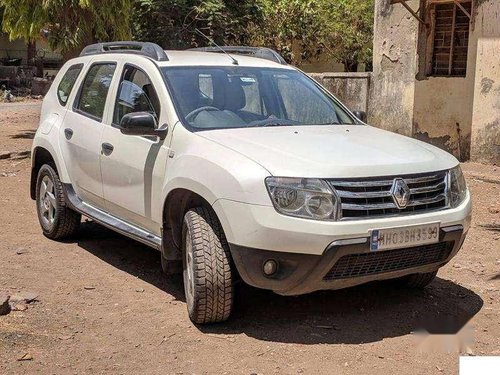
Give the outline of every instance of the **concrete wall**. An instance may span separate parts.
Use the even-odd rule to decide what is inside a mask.
[[[400,4],[393,6],[389,0],[376,0],[375,5],[375,21],[374,25],[373,68],[370,108],[368,115],[368,122],[375,126],[409,136],[413,135],[413,108],[415,89],[415,77],[417,66],[417,41],[418,21],[404,8]],[[407,4],[417,10],[419,4],[419,0],[410,0]]]
[[[472,123],[473,81],[474,74],[468,74],[467,78],[460,78],[430,77],[426,80],[416,81],[415,87],[413,129],[413,136],[450,152],[461,160],[468,160],[470,156],[470,140]]]
[[[0,33],[0,58],[4,58],[8,57],[13,58],[21,58],[25,61],[27,53],[27,48],[26,44],[22,39],[18,39],[13,41],[9,41],[9,39],[7,35]]]
[[[316,61],[304,63],[300,64],[300,69],[307,73],[331,72],[344,72],[344,65],[340,63],[332,61]]]
[[[454,154],[458,159],[499,163],[500,157],[500,0],[475,0],[469,38],[467,77],[427,77],[422,68],[427,57],[426,44],[426,29],[400,4],[389,5],[389,0],[375,1],[374,70],[370,95],[368,120],[370,124],[429,142]],[[426,0],[415,0],[406,2],[415,10],[425,8]]]
[[[371,73],[311,73],[309,75],[325,87],[340,100],[351,110],[358,110],[368,112],[369,91]]]
[[[477,58],[475,72],[472,120],[471,155],[472,160],[483,162],[489,162],[500,165],[500,0],[482,0],[478,8],[475,23],[475,32],[478,36],[476,54]]]
[[[413,122],[414,136],[450,152],[460,160],[470,160],[473,103],[477,45],[480,34],[475,26],[477,14],[473,14],[469,34],[467,70],[465,77],[426,77],[424,72],[420,71],[417,77],[415,89],[414,117]],[[419,54],[422,55],[427,53],[426,37],[425,28],[420,27],[420,37]],[[420,55],[420,69],[424,70],[424,57]]]
[[[22,39],[18,39],[10,41],[6,34],[0,33],[0,58],[10,57],[11,58],[23,58],[23,64],[27,64],[27,47],[26,42]],[[45,50],[45,59],[61,59],[62,55],[57,51],[52,51],[49,46],[47,40],[40,40],[36,42],[36,48]]]

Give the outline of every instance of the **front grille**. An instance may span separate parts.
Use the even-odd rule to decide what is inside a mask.
[[[342,219],[361,219],[369,217],[374,217],[405,214],[420,213],[447,208],[447,171],[442,171],[429,174],[413,175],[401,177],[405,182],[410,190],[410,196],[409,201],[405,208],[398,208],[393,199],[391,191],[392,186],[396,177],[390,178],[348,179],[350,180],[328,180],[329,184],[335,189],[341,201]]]
[[[408,269],[411,268],[445,261],[449,256],[453,248],[453,242],[442,242],[435,244],[399,249],[367,253],[352,254],[341,257],[324,277],[324,281],[340,279],[352,278]]]

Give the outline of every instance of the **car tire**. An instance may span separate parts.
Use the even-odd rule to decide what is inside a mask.
[[[78,230],[81,219],[81,215],[66,206],[63,188],[62,184],[54,167],[45,163],[38,172],[36,188],[36,201],[38,218],[44,235],[50,239],[57,240],[65,239],[74,236]]]
[[[429,285],[435,278],[437,274],[437,271],[427,273],[421,273],[409,275],[404,277],[400,279],[405,287],[416,289],[422,289]]]
[[[222,322],[228,319],[232,311],[234,290],[231,260],[229,247],[219,221],[214,212],[204,207],[199,207],[189,210],[185,215],[183,225],[183,241],[182,245],[183,257],[183,276],[186,301],[190,319],[197,324],[202,324]]]

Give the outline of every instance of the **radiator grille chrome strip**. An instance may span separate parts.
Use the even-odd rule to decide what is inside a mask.
[[[380,180],[374,179],[367,179],[362,181],[356,180],[345,180],[341,181],[333,180],[329,182],[336,186],[357,187],[362,187],[385,186],[391,186],[393,182],[393,178],[391,179]],[[425,183],[431,181],[435,180],[442,179],[446,173],[442,171],[442,174],[435,174],[426,176],[409,178],[404,178],[407,184]],[[396,178],[397,176],[393,177]]]
[[[369,217],[380,217],[421,213],[448,208],[448,175],[447,171],[425,174],[376,178],[335,180],[328,180],[329,184],[335,191],[341,201],[342,219],[346,220],[353,219],[361,219]],[[402,178],[407,185],[410,193],[409,203],[403,208],[398,208],[393,199],[391,189],[395,178]]]

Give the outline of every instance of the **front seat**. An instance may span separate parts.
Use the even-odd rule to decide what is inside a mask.
[[[238,78],[233,78],[227,82],[225,90],[225,103],[224,108],[235,113],[247,123],[260,120],[265,119],[265,116],[261,116],[257,114],[247,111],[242,110],[246,105],[246,96],[243,88]]]

